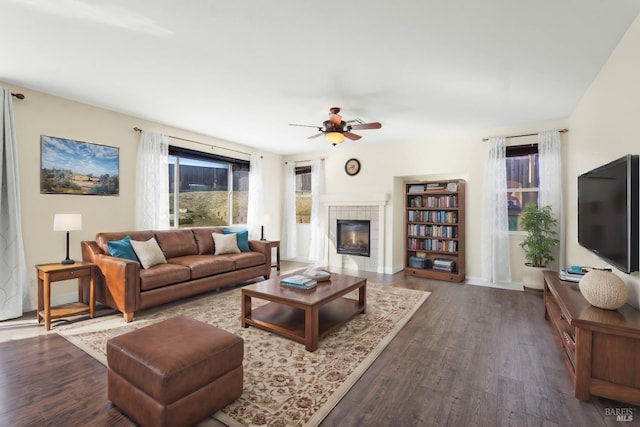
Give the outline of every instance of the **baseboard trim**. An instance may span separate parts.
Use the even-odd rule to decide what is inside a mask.
[[[472,277],[467,277],[465,281],[466,284],[477,286],[489,287],[508,290],[523,291],[525,290],[521,282],[504,282],[498,283],[492,282],[488,282],[480,278]]]

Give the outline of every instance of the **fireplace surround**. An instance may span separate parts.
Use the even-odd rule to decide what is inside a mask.
[[[384,242],[385,234],[385,208],[389,199],[389,195],[385,193],[342,193],[322,195],[322,203],[328,208],[328,236],[329,240],[327,266],[352,270],[367,271],[381,273],[385,273],[385,246]],[[364,220],[370,221],[369,251],[370,257],[346,254],[338,254],[337,249],[337,219]]]

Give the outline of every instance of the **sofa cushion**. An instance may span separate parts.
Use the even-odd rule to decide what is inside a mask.
[[[152,237],[154,237],[154,233],[151,231],[126,231],[122,232],[105,232],[97,234],[95,240],[97,244],[103,252],[103,253],[107,254],[111,253],[109,251],[107,242],[110,241],[121,240],[127,236],[130,236],[131,240],[142,241],[148,240]]]
[[[106,242],[109,250],[109,254],[115,257],[138,261],[137,257],[131,245],[131,239],[129,235],[126,235],[123,239],[119,240],[109,241]]]
[[[235,234],[224,234],[212,233],[212,237],[214,241],[215,249],[214,255],[219,255],[226,254],[241,253],[237,245],[237,239]]]
[[[236,269],[241,269],[255,266],[260,265],[265,263],[265,257],[263,253],[257,252],[240,252],[242,253],[224,255],[225,258],[232,260],[235,264]]]
[[[166,264],[158,264],[148,269],[140,270],[140,287],[141,291],[145,291],[158,288],[177,283],[188,281],[191,279],[191,272],[189,268],[181,265],[165,263]]]
[[[214,243],[212,233],[223,233],[223,228],[219,227],[198,227],[191,229],[197,244],[198,250],[198,255],[210,254],[214,254]]]
[[[248,240],[248,230],[244,230],[236,231],[225,229],[223,234],[236,234],[237,240],[237,245],[241,252],[246,252],[250,251]]]
[[[146,269],[158,264],[163,264],[167,262],[156,240],[153,237],[146,241],[138,241],[132,240],[131,244],[143,268]]]
[[[226,256],[210,255],[192,255],[168,259],[168,263],[178,264],[187,267],[191,270],[191,279],[196,279],[235,270],[236,266],[235,262]]]
[[[194,255],[198,253],[198,250],[196,242],[192,232],[190,229],[181,229],[179,230],[164,230],[155,232],[155,237],[166,258],[173,258],[181,256]]]

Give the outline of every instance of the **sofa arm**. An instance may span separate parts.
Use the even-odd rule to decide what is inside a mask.
[[[265,258],[265,265],[264,276],[265,280],[269,279],[271,271],[271,267],[272,263],[271,258],[271,242],[264,240],[249,240],[249,247],[251,251],[259,252],[263,254]]]
[[[135,261],[114,257],[104,253],[94,241],[81,242],[83,260],[97,265],[95,276],[96,300],[122,312],[127,323],[133,320],[133,315],[138,306],[140,287],[140,264]]]

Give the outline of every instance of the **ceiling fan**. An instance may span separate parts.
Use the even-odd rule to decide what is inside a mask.
[[[343,120],[341,115],[339,115],[340,109],[339,107],[332,107],[329,111],[329,120],[324,121],[322,126],[318,126],[295,124],[288,124],[294,126],[310,127],[317,128],[320,133],[308,137],[307,139],[312,139],[324,134],[327,141],[334,146],[343,142],[345,137],[351,140],[357,140],[361,139],[361,136],[350,132],[353,130],[376,129],[380,129],[382,125],[378,122],[366,123],[348,123]]]

